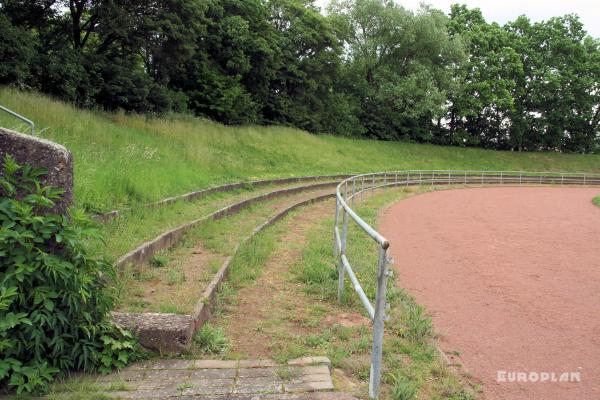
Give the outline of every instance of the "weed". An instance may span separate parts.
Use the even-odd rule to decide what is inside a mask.
[[[222,354],[226,352],[227,348],[227,342],[225,337],[221,328],[214,327],[210,323],[206,323],[195,335],[193,340],[195,345],[201,352],[209,354]]]
[[[276,373],[277,377],[282,380],[287,381],[288,381],[292,380],[295,376],[296,375],[293,370],[289,367],[285,366],[282,366],[277,368]]]
[[[185,391],[183,390],[189,389],[195,387],[192,384],[188,383],[181,383],[183,384],[179,384],[176,388],[176,390],[181,391]]]
[[[123,380],[114,380],[116,381],[111,381],[106,390],[109,391],[130,391],[133,389]]]
[[[163,254],[155,254],[150,260],[150,265],[155,268],[160,268],[164,267],[168,264],[169,260],[168,257]]]
[[[170,285],[174,285],[180,283],[185,282],[186,278],[184,273],[182,272],[180,268],[172,268],[168,270],[167,275],[167,284]]]
[[[174,304],[164,303],[160,303],[158,307],[158,311],[161,313],[182,314],[186,313],[178,307],[178,306]]]
[[[391,380],[393,383],[391,391],[391,395],[394,400],[411,400],[415,398],[418,390],[418,388],[414,381],[407,379],[406,377],[400,376],[391,375]]]
[[[405,311],[403,315],[404,323],[406,327],[405,329],[404,336],[410,340],[418,342],[422,342],[430,339],[432,335],[433,331],[430,317],[426,315],[423,306],[412,304],[408,307],[405,307]]]

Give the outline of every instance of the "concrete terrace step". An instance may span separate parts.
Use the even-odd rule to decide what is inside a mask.
[[[302,400],[313,399],[317,400],[352,399],[354,397],[340,393],[315,393],[334,390],[330,372],[330,361],[325,357],[306,357],[290,361],[283,366],[271,360],[236,360],[232,361],[212,360],[159,360],[135,364],[121,371],[98,379],[98,384],[106,388],[105,393],[108,397],[126,399],[210,399],[255,400],[263,399]]]

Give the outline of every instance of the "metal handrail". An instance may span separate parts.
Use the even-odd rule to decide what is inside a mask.
[[[23,116],[1,105],[0,106],[0,110],[2,110],[26,123],[30,126],[31,132],[32,135],[35,136],[35,126],[34,122]]]
[[[338,265],[338,300],[343,300],[346,273],[373,323],[373,340],[369,389],[369,398],[378,399],[381,376],[381,365],[386,302],[387,279],[392,275],[388,267],[392,261],[388,257],[389,241],[360,217],[353,209],[355,199],[359,194],[362,201],[365,192],[386,188],[390,186],[431,184],[436,185],[539,185],[550,184],[563,186],[568,185],[600,186],[600,174],[551,172],[499,171],[435,170],[407,170],[403,171],[382,172],[358,175],[342,180],[336,189],[336,201],[333,249]],[[380,247],[377,264],[377,292],[374,306],[370,301],[357,278],[347,257],[346,249],[348,230],[348,225],[350,218]],[[342,228],[340,233],[340,212],[342,212]]]

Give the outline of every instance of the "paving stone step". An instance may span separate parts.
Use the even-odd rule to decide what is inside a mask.
[[[334,390],[330,372],[330,361],[325,357],[306,357],[289,361],[285,365],[278,364],[271,360],[156,360],[135,364],[108,376],[98,378],[97,383],[108,397],[126,399],[210,399],[255,400],[263,399],[302,400],[306,399],[325,400],[335,399],[346,400],[354,397],[340,393],[320,393]]]

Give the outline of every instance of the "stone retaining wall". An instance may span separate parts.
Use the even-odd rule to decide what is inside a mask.
[[[64,214],[72,203],[73,199],[72,189],[73,187],[73,162],[71,153],[64,147],[51,141],[9,130],[4,128],[0,128],[0,160],[4,160],[5,155],[12,155],[20,165],[30,164],[34,167],[44,167],[47,171],[47,175],[42,179],[43,184],[62,189],[64,192],[60,201],[56,202],[56,206],[52,210],[53,213]]]

